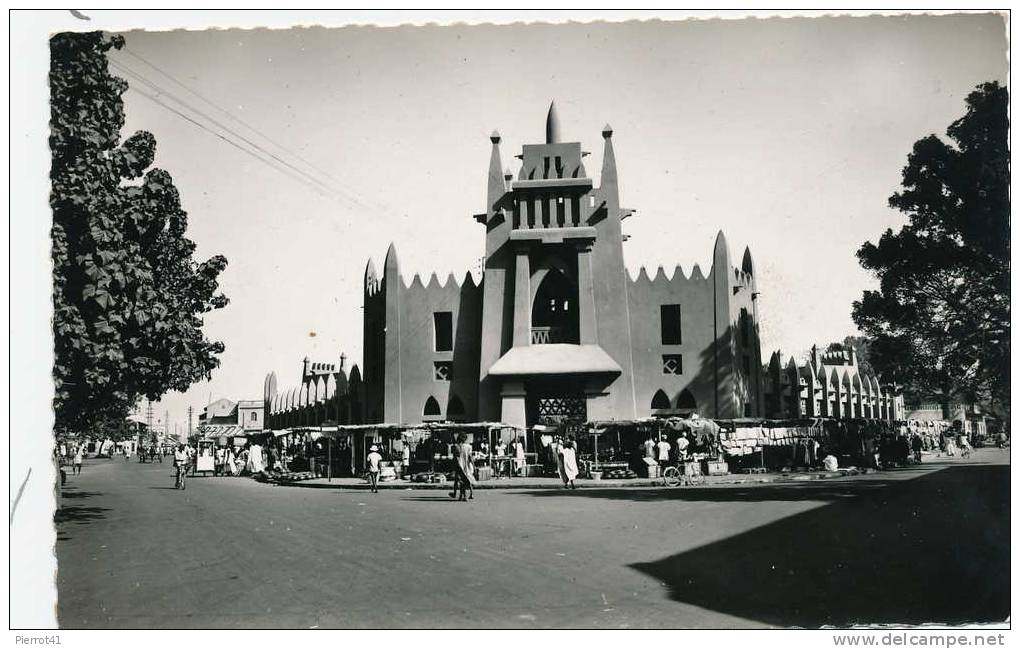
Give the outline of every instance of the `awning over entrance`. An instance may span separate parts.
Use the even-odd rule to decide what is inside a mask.
[[[591,374],[622,373],[620,366],[598,345],[550,344],[517,346],[511,349],[492,365],[488,374],[495,376],[524,376],[550,374]]]

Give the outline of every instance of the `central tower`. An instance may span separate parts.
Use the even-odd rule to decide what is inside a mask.
[[[595,188],[584,167],[580,142],[561,142],[557,109],[552,103],[546,117],[546,143],[523,145],[518,178],[502,166],[499,133],[493,133],[488,185],[487,211],[475,218],[486,227],[486,260],[484,273],[479,408],[481,418],[518,425],[580,419],[610,418],[611,413],[633,414],[633,398],[626,404],[629,386],[608,385],[628,381],[629,324],[620,222],[624,215],[619,206],[610,126],[603,130],[605,153],[600,187]]]

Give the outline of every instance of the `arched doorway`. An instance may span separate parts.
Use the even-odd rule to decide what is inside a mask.
[[[651,408],[653,411],[660,410],[667,410],[671,408],[671,404],[668,395],[660,388],[653,396],[651,402]]]
[[[545,274],[537,290],[532,307],[532,344],[572,343],[578,344],[579,334],[576,284],[557,267],[552,267]]]
[[[697,403],[695,397],[689,389],[684,389],[677,398],[677,409],[683,411],[683,414],[689,414],[697,410]]]
[[[439,417],[441,413],[440,407],[438,401],[433,396],[429,396],[426,401],[423,408],[423,417]]]
[[[447,418],[452,421],[457,421],[465,419],[465,409],[462,401],[458,396],[453,395],[448,402],[447,411]]]

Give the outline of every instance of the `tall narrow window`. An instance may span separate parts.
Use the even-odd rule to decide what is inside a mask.
[[[661,343],[665,345],[674,345],[682,343],[681,320],[681,306],[677,304],[660,305]]]
[[[452,351],[452,312],[446,311],[434,313],[434,329],[435,351],[439,352]]]

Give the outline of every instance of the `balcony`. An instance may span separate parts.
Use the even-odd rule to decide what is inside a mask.
[[[533,326],[531,329],[531,345],[558,344],[578,344],[578,333],[567,327],[553,326]]]

